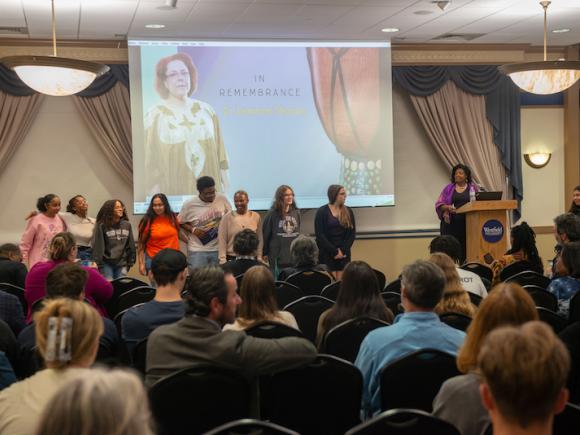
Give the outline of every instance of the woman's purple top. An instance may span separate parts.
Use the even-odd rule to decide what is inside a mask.
[[[31,307],[34,302],[42,298],[46,297],[46,279],[49,272],[60,264],[66,263],[63,261],[53,261],[49,261],[36,263],[30,270],[27,275],[25,283],[25,298],[28,304],[27,323],[31,320],[32,314]],[[110,299],[113,293],[113,288],[111,283],[101,276],[97,270],[89,267],[81,266],[88,274],[88,278],[84,289],[85,297],[90,303],[103,317],[107,317],[106,311],[103,304]]]
[[[453,202],[453,193],[455,189],[455,183],[450,183],[443,189],[436,202],[435,206],[435,210],[440,220],[443,218],[443,213],[441,209],[441,205],[451,205]],[[478,184],[471,182],[473,183],[469,183],[467,189],[468,191],[472,189],[476,192],[480,190]]]

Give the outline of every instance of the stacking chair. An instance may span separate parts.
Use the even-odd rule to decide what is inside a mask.
[[[291,303],[305,296],[301,289],[294,285],[283,281],[276,281],[275,286],[275,296],[278,308],[281,309]]]
[[[380,293],[383,299],[388,308],[392,311],[393,315],[401,314],[403,311],[401,304],[401,294],[399,293],[388,291]]]
[[[533,271],[534,267],[532,264],[527,261],[521,260],[523,261],[517,261],[506,266],[501,270],[500,275],[500,281],[506,281],[513,276],[519,273],[526,271]]]
[[[24,295],[24,289],[12,284],[8,283],[0,283],[0,290],[13,295],[18,298],[22,307],[25,316],[28,310],[28,305]]]
[[[524,285],[523,287],[530,295],[534,301],[535,305],[539,307],[545,308],[554,312],[558,312],[558,301],[556,296],[552,293],[548,291],[541,287],[534,285]]]
[[[399,293],[400,295],[401,289],[401,280],[399,279],[395,279],[397,280],[392,281],[384,288],[384,292],[390,292]]]
[[[475,306],[479,306],[483,299],[482,297],[474,293],[468,291],[468,295],[471,301]]]
[[[575,322],[580,321],[580,292],[575,293],[570,300],[569,311],[569,323],[571,324]]]
[[[286,279],[287,282],[296,286],[301,289],[304,295],[320,295],[323,288],[332,282],[332,278],[326,273],[318,271],[311,270],[294,273]]]
[[[272,338],[295,337],[300,337],[304,338],[303,334],[298,330],[288,326],[281,323],[270,321],[264,321],[256,324],[249,328],[245,330],[246,334],[254,337],[263,338]]]
[[[241,287],[244,275],[243,273],[236,276],[235,277],[237,284],[237,290],[239,294]]]
[[[454,328],[465,332],[469,326],[472,320],[472,318],[463,314],[454,312],[447,312],[439,315],[440,320],[444,323]]]
[[[117,328],[118,334],[119,332],[119,337],[122,337],[122,319],[125,314],[129,309],[130,308],[128,308],[124,310],[116,314],[116,315],[113,319],[114,322]],[[144,304],[138,304],[133,306],[133,307],[137,307],[142,305]]]
[[[333,306],[334,302],[321,296],[305,296],[291,303],[283,309],[293,314],[303,335],[308,339],[314,343],[316,340],[318,321],[321,314],[325,311]]]
[[[138,279],[126,276],[111,281],[113,288],[113,294],[111,298],[105,303],[105,307],[108,313],[110,318],[114,318],[117,313],[122,310],[118,308],[119,297],[123,294],[135,288],[142,287],[146,287],[150,285]]]
[[[118,312],[123,311],[136,305],[139,305],[148,302],[154,298],[156,290],[154,288],[147,286],[143,286],[132,289],[124,293],[119,297],[118,302]]]
[[[580,427],[580,406],[571,403],[567,403],[563,411],[554,417],[553,426],[553,435],[577,435]]]
[[[206,435],[299,435],[298,433],[270,422],[252,419],[241,419],[224,424],[203,434]]]
[[[534,285],[544,289],[548,287],[551,281],[550,279],[541,274],[531,270],[526,270],[528,271],[523,271],[511,276],[505,280],[508,282],[515,282],[523,286],[530,285]]]
[[[324,287],[321,292],[320,295],[324,297],[333,301],[337,300],[341,284],[341,281],[336,281]]]
[[[557,314],[552,310],[537,306],[536,309],[538,313],[540,320],[550,325],[555,333],[557,334],[564,330],[568,324],[566,320]]]
[[[493,281],[493,273],[492,269],[488,266],[477,262],[470,262],[461,266],[461,269],[466,270],[472,272],[476,274],[481,278],[485,278],[489,281]]]

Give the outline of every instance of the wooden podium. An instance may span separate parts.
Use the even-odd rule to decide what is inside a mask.
[[[488,253],[492,255],[495,260],[504,255],[507,249],[510,231],[508,216],[508,211],[517,208],[517,200],[497,200],[495,201],[476,201],[470,202],[457,209],[456,213],[466,214],[466,257],[468,262],[479,262],[485,264],[484,255]]]

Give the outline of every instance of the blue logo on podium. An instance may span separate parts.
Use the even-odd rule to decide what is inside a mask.
[[[484,240],[489,243],[494,243],[498,242],[503,238],[504,232],[504,228],[501,222],[497,220],[489,220],[484,223],[482,230],[482,235]]]

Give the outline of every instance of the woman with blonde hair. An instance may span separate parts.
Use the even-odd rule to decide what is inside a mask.
[[[241,287],[240,294],[242,301],[239,311],[239,315],[234,324],[224,326],[224,330],[243,330],[248,328],[261,321],[272,321],[281,323],[299,330],[296,320],[292,314],[286,311],[279,311],[276,302],[274,294],[275,288],[275,284],[273,276],[270,270],[264,266],[253,266],[245,272]]]
[[[35,432],[39,418],[46,405],[51,402],[56,391],[65,381],[77,377],[89,377],[88,368],[94,363],[99,345],[99,338],[103,332],[103,323],[97,311],[89,305],[80,301],[62,298],[49,301],[42,310],[35,315],[37,348],[45,364],[46,368],[0,392],[0,435],[29,435]]]
[[[49,405],[46,406],[35,435],[153,435],[151,420],[147,397],[142,383],[136,375],[128,371],[120,370],[109,371],[99,369],[91,371],[90,376],[74,378],[62,385]]]
[[[446,283],[442,299],[435,308],[436,313],[441,314],[450,312],[463,314],[472,318],[476,311],[476,307],[472,303],[467,292],[462,285],[454,261],[448,255],[441,253],[435,253],[430,256],[429,261],[437,265],[443,270],[446,279]]]
[[[533,300],[525,290],[518,284],[509,282],[500,284],[493,289],[480,305],[476,314],[467,331],[466,338],[457,356],[457,364],[459,371],[465,374],[447,380],[442,386],[433,403],[433,414],[438,417],[451,423],[456,426],[462,435],[480,435],[490,423],[489,415],[481,402],[479,391],[480,377],[477,371],[477,359],[483,342],[490,332],[499,327],[510,325],[517,326],[533,320],[538,320],[538,315]]]

